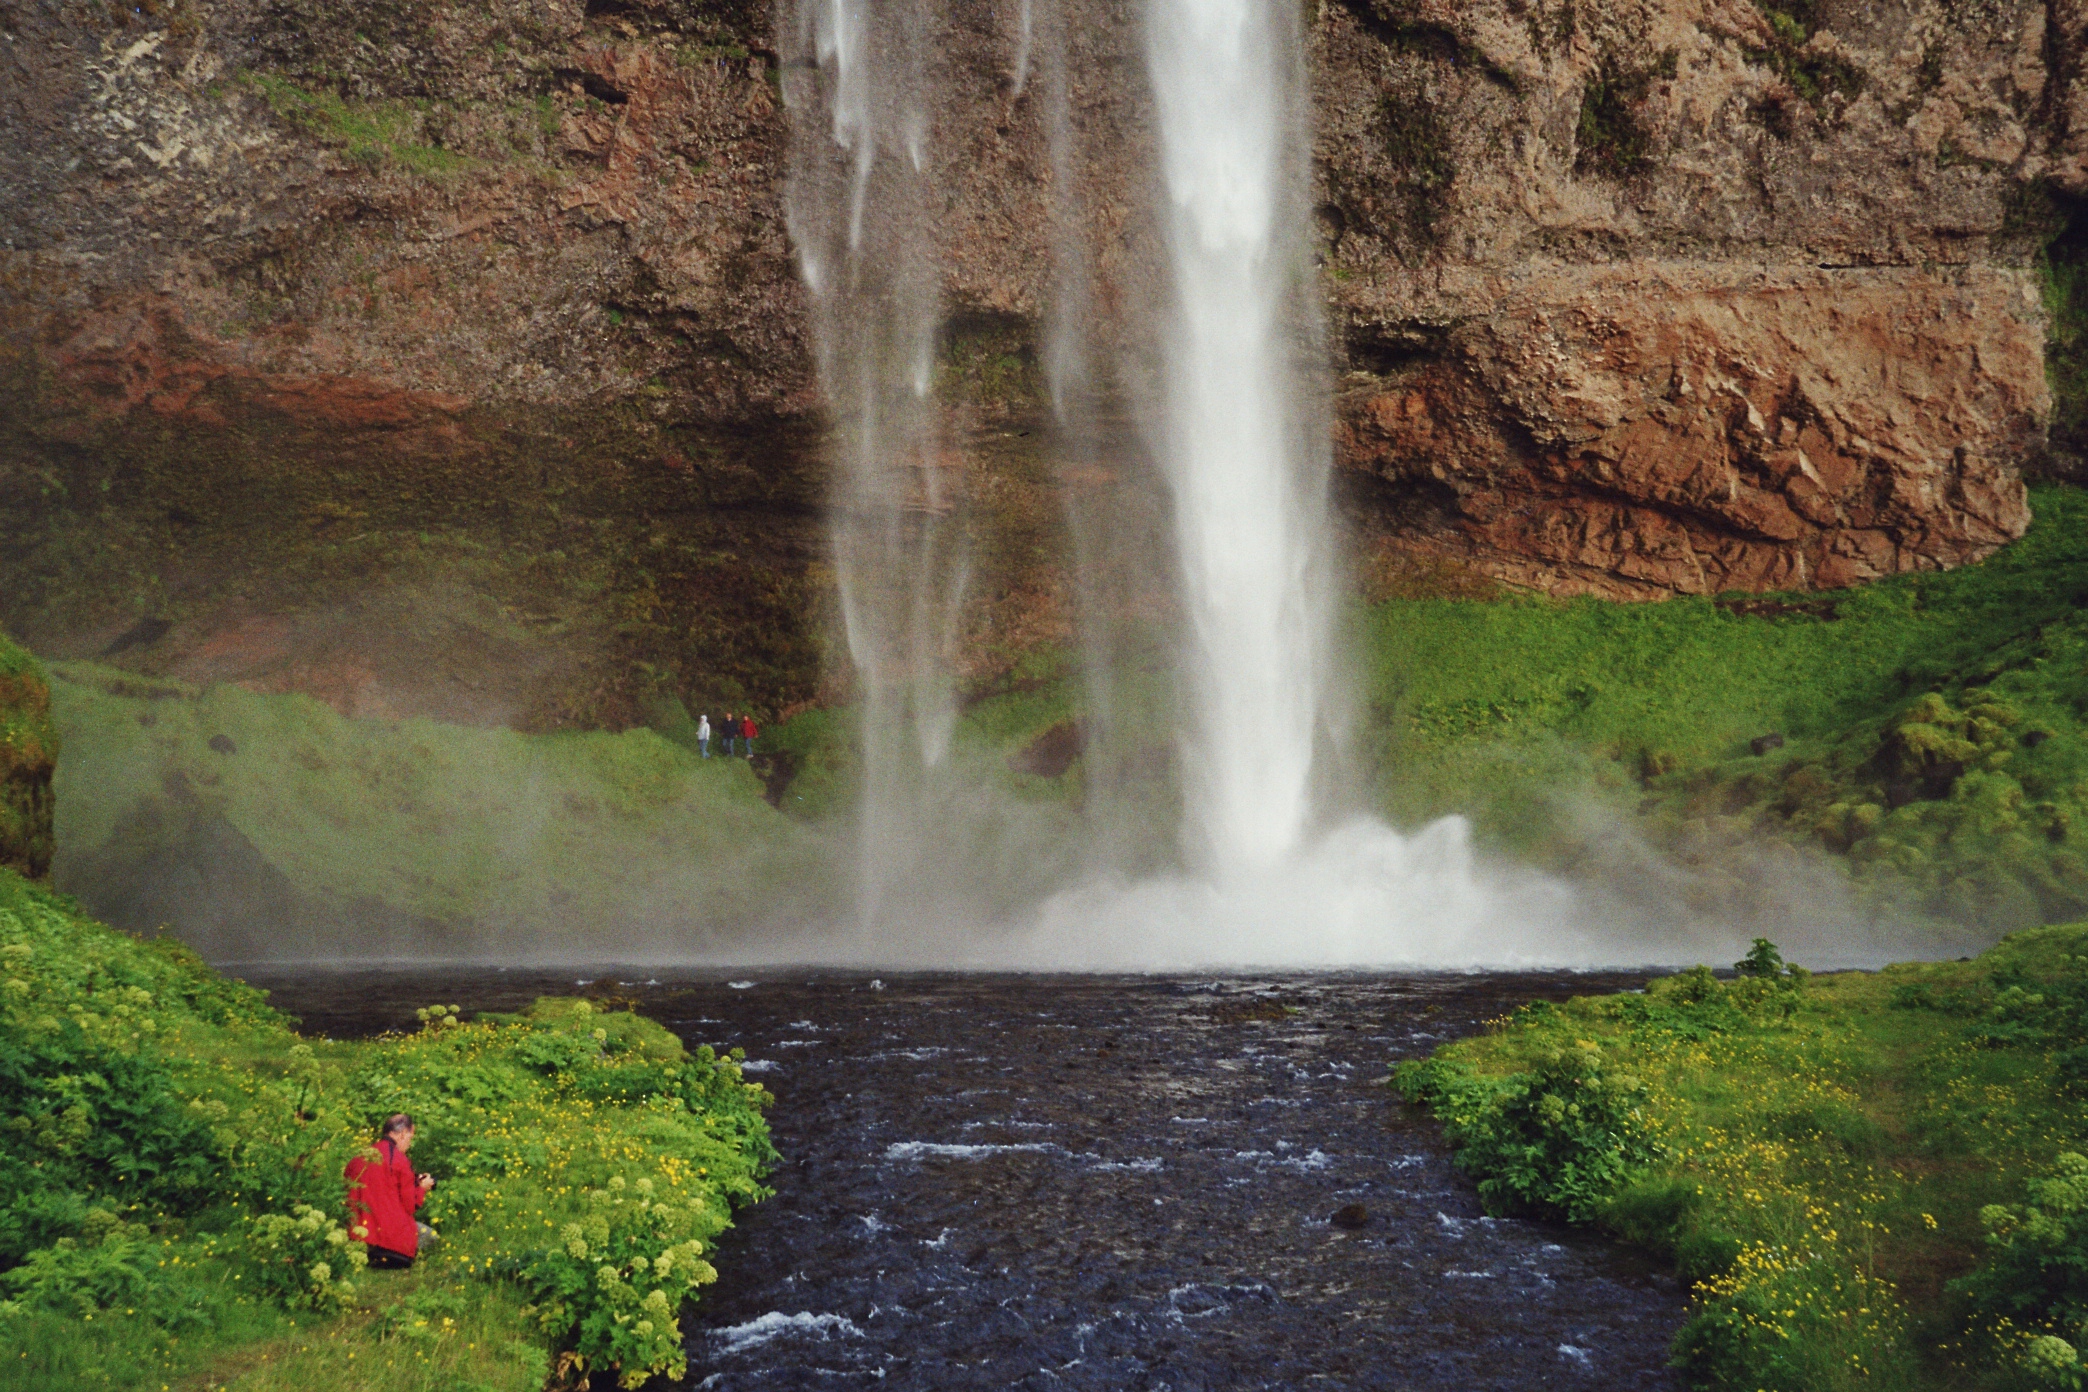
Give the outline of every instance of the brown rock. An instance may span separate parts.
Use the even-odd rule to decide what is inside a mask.
[[[319,692],[346,708],[545,723],[620,719],[634,660],[786,706],[815,694],[826,568],[822,424],[785,208],[787,10],[643,0],[610,11],[575,0],[351,6],[332,0],[226,0],[152,15],[16,6],[0,64],[0,462],[0,620],[48,651],[97,652],[149,610],[177,622],[124,662]],[[1744,0],[1328,0],[1309,19],[1316,255],[1329,312],[1342,491],[1367,553],[1550,590],[1626,596],[1835,585],[1978,558],[2024,527],[2020,463],[2038,449],[2048,407],[2032,259],[2056,224],[2043,188],[2088,194],[2088,25],[2079,6],[2032,0],[1818,7],[1824,23],[1794,40]],[[1061,504],[1138,467],[1129,445],[1055,478],[1042,456],[1041,342],[1053,291],[1054,198],[1084,260],[1104,394],[1137,382],[1147,347],[1125,332],[1159,296],[1135,11],[1070,0],[1060,10],[1073,178],[1054,185],[1048,81],[1016,81],[1014,6],[949,0],[928,118],[948,321],[948,459],[982,531],[968,676],[1069,625]],[[242,666],[197,650],[255,618],[255,595],[285,623],[285,646]],[[448,545],[487,612],[468,621],[421,548]],[[467,701],[442,652],[498,663],[501,698]]]
[[[2029,515],[2016,463],[2036,444],[2049,403],[2042,370],[2043,322],[2024,273],[1970,270],[1946,277],[1915,269],[1751,271],[1740,279],[1716,267],[1672,264],[1534,272],[1493,283],[1485,312],[1447,334],[1434,362],[1396,389],[1361,383],[1342,398],[1337,439],[1341,462],[1437,504],[1414,544],[1466,555],[1506,579],[1555,591],[1622,596],[1841,586],[1899,571],[1942,568],[1979,558],[2023,531]]]

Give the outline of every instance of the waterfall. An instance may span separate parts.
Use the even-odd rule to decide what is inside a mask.
[[[1558,886],[1535,876],[1479,875],[1466,821],[1452,816],[1406,836],[1369,817],[1334,818],[1328,769],[1315,766],[1346,703],[1332,657],[1335,575],[1329,502],[1330,440],[1315,373],[1323,370],[1318,289],[1307,258],[1305,169],[1311,132],[1296,7],[1273,0],[1143,0],[1143,43],[1153,111],[1153,179],[1166,292],[1147,337],[1158,370],[1125,374],[1150,394],[1148,436],[1171,502],[1175,600],[1184,619],[1176,665],[1181,690],[1182,872],[1099,878],[1044,902],[1024,938],[979,952],[979,960],[1047,967],[1343,966],[1568,960],[1588,951]],[[1054,334],[1054,358],[1077,337],[1062,309]]]
[[[794,148],[785,209],[810,302],[815,365],[837,428],[832,532],[843,629],[862,716],[863,799],[859,816],[860,919],[867,926],[883,916],[896,889],[912,882],[924,847],[916,829],[930,800],[925,781],[947,760],[955,719],[953,680],[970,557],[961,473],[945,443],[934,391],[942,274],[932,232],[941,205],[932,156],[924,59],[942,21],[930,0],[806,0],[784,66]]]
[[[1172,301],[1161,337],[1165,391],[1160,453],[1174,500],[1181,600],[1188,622],[1183,672],[1190,707],[1185,742],[1186,851],[1206,873],[1224,876],[1278,864],[1301,846],[1311,808],[1313,749],[1324,701],[1329,637],[1325,438],[1307,429],[1310,389],[1296,370],[1291,345],[1303,317],[1316,311],[1300,293],[1303,244],[1290,172],[1300,122],[1294,8],[1261,0],[1147,0],[1146,46],[1159,134],[1159,172]]]
[[[784,69],[795,143],[786,210],[808,290],[817,369],[836,427],[833,541],[845,634],[862,728],[858,938],[838,952],[897,964],[1073,966],[1338,965],[1570,958],[1575,945],[1556,935],[1532,956],[1529,926],[1557,908],[1547,885],[1481,888],[1461,818],[1405,836],[1367,818],[1335,819],[1324,754],[1345,703],[1333,672],[1333,566],[1317,285],[1307,258],[1305,171],[1310,132],[1297,8],[1274,0],[1143,0],[1142,36],[1151,122],[1085,130],[1069,99],[1077,43],[1086,92],[1105,88],[1135,114],[1140,93],[1122,81],[1121,48],[1075,27],[1061,0],[1019,0],[1006,89],[1041,100],[1057,254],[1043,355],[1067,494],[1087,670],[1086,849],[997,793],[992,773],[953,757],[954,681],[971,551],[962,467],[935,389],[944,272],[934,240],[944,206],[927,98],[954,76],[937,54],[941,0],[805,0]],[[1115,841],[1148,844],[1174,806],[1150,774],[1154,682],[1125,674],[1147,666],[1151,617],[1113,629],[1170,562],[1179,755],[1180,869],[1115,850]],[[1150,235],[1118,189],[1107,244],[1086,248],[1085,162],[1100,153],[1151,190]],[[1149,471],[1165,485],[1165,521],[1141,500]]]

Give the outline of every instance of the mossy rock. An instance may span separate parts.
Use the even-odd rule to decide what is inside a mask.
[[[30,655],[0,635],[0,865],[39,880],[48,874],[53,850],[53,808],[52,781],[60,741],[50,715],[50,692],[43,672]]]

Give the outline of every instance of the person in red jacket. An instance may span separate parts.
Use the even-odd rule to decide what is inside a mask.
[[[743,752],[746,757],[751,758],[754,750],[754,742],[758,733],[758,729],[750,714],[743,716],[741,733],[743,737]]]
[[[419,1227],[413,1215],[435,1182],[431,1176],[416,1176],[407,1157],[416,1131],[411,1117],[402,1113],[388,1117],[374,1146],[352,1158],[345,1169],[351,1233],[368,1245],[371,1268],[400,1269],[412,1265],[419,1248]]]

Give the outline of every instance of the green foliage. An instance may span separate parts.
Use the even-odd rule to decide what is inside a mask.
[[[2046,350],[2046,367],[2054,402],[2048,433],[2053,451],[2072,460],[2069,467],[2078,470],[2088,459],[2088,217],[2080,201],[2052,196],[2064,216],[2059,232],[2046,243],[2038,258],[2043,302],[2049,325]]]
[[[1588,843],[1574,809],[1594,799],[1635,818],[1653,839],[1715,844],[1768,836],[1826,849],[1882,910],[2008,929],[2088,915],[2088,740],[2088,613],[2074,599],[2088,592],[2088,494],[2070,488],[2036,488],[2031,533],[1985,562],[1947,573],[1889,578],[1853,592],[1783,599],[1677,599],[1653,606],[1587,600],[1393,600],[1368,612],[1361,641],[1372,661],[1371,700],[1385,734],[1379,775],[1389,813],[1405,822],[1462,810],[1495,846],[1553,865],[1582,858]],[[1785,745],[1758,756],[1748,741],[1774,731]]]
[[[368,1250],[361,1242],[352,1239],[346,1227],[322,1209],[300,1203],[288,1214],[261,1214],[251,1219],[250,1243],[257,1256],[259,1282],[293,1307],[333,1312],[348,1306],[355,1294],[355,1278],[368,1267]]]
[[[702,1256],[705,1238],[717,1229],[703,1200],[678,1205],[663,1200],[651,1177],[628,1182],[618,1174],[605,1187],[586,1190],[587,1214],[561,1228],[559,1243],[537,1254],[524,1269],[523,1280],[537,1296],[540,1323],[557,1337],[571,1336],[581,1372],[592,1367],[624,1368],[623,1386],[638,1386],[647,1371],[663,1371],[678,1379],[687,1369],[677,1311],[718,1274]]]
[[[78,1318],[123,1306],[152,1306],[160,1282],[155,1280],[159,1245],[139,1241],[128,1233],[144,1233],[144,1227],[121,1222],[125,1233],[110,1232],[97,1238],[60,1238],[45,1248],[28,1253],[19,1266],[0,1274],[0,1285],[10,1297],[0,1312],[17,1316],[25,1307]],[[107,1208],[94,1208],[91,1213],[113,1220]]]
[[[1815,1389],[1870,1387],[1908,1388],[1921,1374],[1907,1342],[1906,1318],[1893,1290],[1838,1253],[1747,1244],[1738,1247],[1725,1271],[1698,1281],[1699,1304],[1675,1338],[1675,1362],[1696,1392],[1811,1392]]]
[[[691,1055],[657,1023],[582,1001],[543,1000],[522,1014],[467,1022],[453,1005],[424,1008],[418,1032],[358,1046],[299,1040],[256,993],[215,976],[189,953],[131,940],[78,916],[65,901],[0,871],[0,1178],[8,1186],[0,1223],[0,1387],[60,1385],[91,1367],[174,1371],[247,1339],[279,1337],[287,1311],[334,1323],[323,1341],[285,1351],[277,1369],[370,1353],[341,1372],[379,1370],[395,1345],[418,1350],[395,1366],[509,1369],[549,1365],[544,1348],[504,1356],[490,1339],[532,1301],[538,1334],[632,1387],[681,1364],[675,1320],[710,1270],[698,1256],[729,1223],[732,1207],[766,1195],[758,1178],[775,1156],[761,1115],[770,1098],[707,1048]],[[343,1165],[391,1110],[413,1112],[422,1129],[413,1159],[441,1180],[420,1214],[444,1232],[399,1302],[395,1273],[361,1274],[367,1255],[345,1230]],[[563,1226],[601,1221],[600,1253],[577,1288],[562,1268]],[[53,1334],[58,1318],[94,1322],[114,1351]],[[35,1359],[12,1357],[15,1338],[38,1341]]]
[[[1758,937],[1753,940],[1751,949],[1747,956],[1735,964],[1735,973],[1744,978],[1774,981],[1786,975],[1787,970],[1780,952],[1772,941],[1766,938]]]
[[[1477,1179],[1479,1193],[1489,1212],[1587,1220],[1660,1154],[1644,1127],[1642,1083],[1634,1076],[1605,1069],[1601,1048],[1590,1041],[1578,1040],[1542,1054],[1532,1070],[1502,1079],[1476,1079],[1433,1061],[1403,1066],[1397,1078],[1408,1098],[1431,1105],[1444,1120],[1447,1137],[1458,1149],[1457,1164]]]
[[[2075,1386],[2084,1372],[2074,1351],[2088,1346],[2088,1157],[2069,1151],[2058,1156],[2047,1171],[2028,1182],[2022,1204],[1988,1204],[1978,1213],[1988,1247],[1983,1261],[1972,1274],[1954,1283],[1954,1288],[1969,1300],[1976,1320],[1991,1330],[2029,1330],[2040,1342],[2021,1352],[2040,1386]]]
[[[403,99],[352,104],[328,89],[308,90],[277,74],[248,72],[237,80],[263,96],[280,119],[321,141],[344,149],[351,158],[374,168],[390,165],[424,177],[437,178],[457,174],[471,167],[472,160],[416,139],[426,105]]]
[[[813,912],[833,880],[815,837],[771,809],[745,760],[703,759],[648,730],[539,735],[434,722],[347,719],[310,697],[146,685],[107,669],[67,666],[54,685],[55,709],[70,746],[57,778],[62,883],[115,905],[162,858],[210,857],[222,884],[252,863],[249,895],[281,905],[280,871],[301,897],[274,911],[303,921],[260,926],[255,937],[295,926],[311,952],[367,934],[355,906],[381,905],[404,919],[510,945],[566,939],[574,922],[585,922],[603,945],[639,939],[671,897],[682,924],[713,930]],[[261,946],[206,925],[179,925],[219,953],[252,955]],[[252,861],[231,861],[212,847],[250,846]],[[211,746],[219,735],[233,742],[233,756]]]
[[[1625,178],[1642,172],[1651,162],[1654,137],[1644,118],[1644,107],[1656,79],[1676,76],[1678,56],[1670,50],[1650,65],[1634,65],[1613,57],[1605,58],[1584,85],[1576,130],[1575,173]]]
[[[1400,1085],[1435,1109],[1490,1206],[1554,1213],[1599,1226],[1673,1258],[1696,1297],[1674,1351],[1689,1386],[1721,1392],[2067,1388],[2088,1329],[2088,1125],[2065,1060],[2087,1026],[2088,926],[2028,929],[1975,960],[1818,977],[1783,961],[1774,944],[1758,939],[1729,982],[1701,968],[1649,983],[1645,992],[1527,1008],[1398,1072]],[[1605,1163],[1604,1141],[1630,1135],[1640,1147],[1627,1163]],[[1949,1296],[1938,1274],[1973,1266]],[[1995,1206],[1996,1189],[2025,1199]]]

